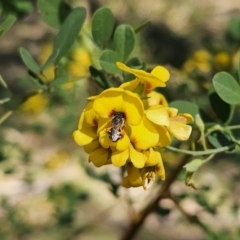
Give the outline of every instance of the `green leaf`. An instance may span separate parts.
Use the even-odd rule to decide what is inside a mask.
[[[2,124],[6,119],[12,115],[13,111],[10,110],[8,111],[1,116],[0,117],[0,124]]]
[[[222,100],[216,92],[210,90],[209,95],[208,93],[209,101],[213,110],[216,114],[218,118],[219,119],[223,122],[226,122],[228,119],[231,113],[231,109],[234,107],[230,105]]]
[[[195,159],[190,162],[184,165],[184,169],[185,168],[187,172],[195,172],[203,163],[204,162],[200,159]]]
[[[220,98],[227,103],[232,104],[239,104],[240,102],[240,87],[232,76],[226,72],[218,72],[213,78],[213,85]]]
[[[143,23],[138,27],[135,29],[135,33],[137,34],[138,33],[146,26],[152,21],[148,20],[147,21]]]
[[[219,131],[215,131],[213,132],[209,135],[207,136],[208,140],[213,147],[218,148],[219,148],[232,145],[234,146],[234,143],[228,135],[223,133]]]
[[[36,62],[27,50],[22,47],[21,47],[19,51],[20,51],[20,54],[22,59],[24,63],[27,67],[28,69],[37,74],[41,73],[40,72],[40,68]]]
[[[135,44],[135,33],[131,26],[125,24],[121,24],[123,25],[118,26],[114,33],[114,46],[116,51],[117,51],[119,58],[121,62],[125,62],[130,55],[134,48]]]
[[[9,30],[16,20],[16,17],[11,15],[10,14],[0,26],[0,37],[1,37]]]
[[[90,66],[89,70],[91,75],[93,79],[102,89],[106,89],[112,86],[106,78],[103,73],[91,66]]]
[[[64,1],[60,0],[38,0],[38,8],[40,9],[41,13],[41,17],[43,21],[44,21],[51,26],[59,29],[66,18],[71,11],[70,7]]]
[[[136,57],[129,59],[126,64],[128,67],[136,69],[140,69],[144,66],[143,65],[140,59]]]
[[[195,104],[194,103],[183,100],[177,100],[179,101],[174,101],[169,104],[170,107],[177,108],[179,113],[190,113],[194,118],[195,116],[195,115],[199,114],[199,107]]]
[[[57,78],[52,82],[50,83],[50,87],[55,87],[63,84],[66,83],[69,78],[69,76],[62,76]]]
[[[109,41],[112,35],[114,26],[114,17],[112,11],[108,8],[107,8],[104,7],[99,9],[94,13],[92,21],[92,35],[95,42],[101,47],[105,47]]]
[[[115,52],[111,50],[104,50],[102,54],[99,59],[99,62],[102,68],[109,73],[113,74],[120,73],[121,71],[118,67],[117,69],[116,63],[118,60],[117,56]]]
[[[86,17],[86,9],[82,7],[77,7],[79,8],[76,8],[69,14],[67,18],[64,22],[58,34],[55,39],[54,44],[53,52],[49,58],[54,59],[54,63],[56,64],[60,61],[63,56],[65,56],[73,44],[79,33],[82,27]]]
[[[7,83],[5,82],[1,75],[0,76],[0,85],[1,85],[6,89],[8,89]]]

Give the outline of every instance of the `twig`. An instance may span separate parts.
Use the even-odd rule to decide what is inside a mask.
[[[158,193],[149,203],[138,215],[133,218],[131,223],[129,227],[124,233],[124,234],[121,238],[121,240],[131,240],[136,234],[139,229],[142,225],[149,214],[155,210],[158,205],[159,200],[166,197],[166,193],[168,195],[170,185],[174,182],[178,175],[181,171],[183,166],[187,163],[190,157],[191,156],[185,155],[180,155],[178,160],[179,164],[178,165],[167,178],[162,184],[159,189]]]

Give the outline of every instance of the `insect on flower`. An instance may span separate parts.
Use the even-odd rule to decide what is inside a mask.
[[[124,131],[125,123],[125,117],[124,113],[120,112],[114,112],[113,116],[111,120],[111,126],[106,129],[106,131],[108,134],[109,138],[112,142],[116,142],[117,141],[123,137],[125,133]]]

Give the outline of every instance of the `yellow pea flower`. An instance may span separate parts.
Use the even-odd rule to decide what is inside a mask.
[[[132,69],[128,67],[124,64],[120,62],[116,62],[116,66],[122,70],[132,74],[135,75],[136,79],[135,80],[123,83],[120,87],[127,90],[132,91],[137,88],[138,84],[144,84],[145,89],[146,93],[151,91],[157,87],[164,87],[166,86],[165,82],[169,80],[170,75],[169,71],[165,68],[161,66],[156,67],[149,73],[143,70],[136,69]]]

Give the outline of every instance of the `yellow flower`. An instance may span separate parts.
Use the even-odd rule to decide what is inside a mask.
[[[232,64],[231,58],[229,53],[223,51],[218,53],[214,56],[214,64],[217,70],[220,71],[229,70]]]
[[[19,107],[20,111],[27,113],[33,114],[41,112],[44,108],[48,105],[49,101],[48,97],[44,94],[43,93],[39,93],[28,97]]]
[[[122,70],[132,74],[135,75],[136,79],[122,84],[120,87],[127,90],[132,91],[137,88],[140,83],[144,84],[144,88],[146,92],[150,92],[151,91],[157,87],[164,87],[166,86],[165,82],[169,80],[170,75],[167,69],[161,66],[156,67],[149,73],[142,70],[128,68],[125,64],[118,62],[116,64],[118,68]]]

